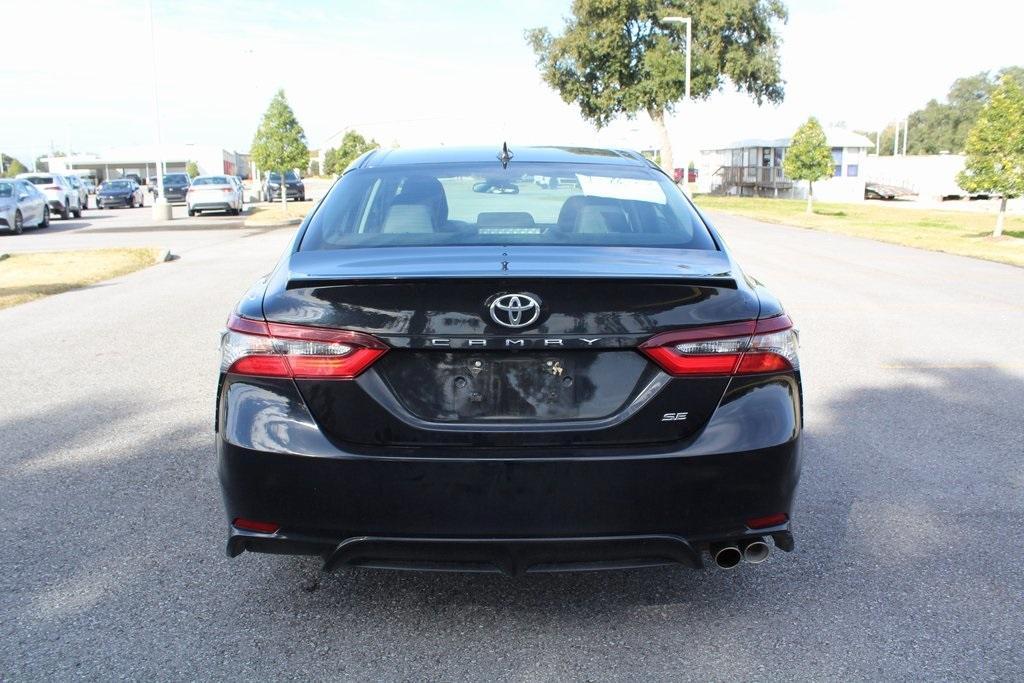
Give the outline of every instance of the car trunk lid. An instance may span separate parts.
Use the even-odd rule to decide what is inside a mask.
[[[757,298],[734,273],[730,261],[720,252],[659,249],[575,248],[427,247],[298,252],[272,280],[263,303],[268,321],[350,330],[375,335],[392,349],[354,382],[310,379],[296,381],[316,420],[328,435],[340,441],[375,445],[532,446],[573,443],[614,444],[663,442],[687,437],[701,427],[717,406],[729,378],[671,378],[636,350],[640,342],[669,330],[757,318]],[[507,311],[491,307],[498,298],[510,296],[537,303],[536,320],[521,327],[508,326]],[[663,420],[667,413],[687,415],[683,419]]]

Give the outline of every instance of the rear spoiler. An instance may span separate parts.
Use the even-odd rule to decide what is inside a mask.
[[[456,275],[423,275],[412,277],[385,277],[343,276],[322,277],[312,276],[290,276],[285,287],[286,290],[359,285],[382,285],[400,283],[405,284],[416,281],[432,281],[442,279],[457,280],[518,280],[542,278],[546,281],[569,280],[627,280],[632,282],[641,281],[653,284],[677,284],[682,286],[738,289],[735,278],[717,275],[709,276],[650,277],[644,276],[584,275],[574,276],[557,275],[517,274],[506,274]]]

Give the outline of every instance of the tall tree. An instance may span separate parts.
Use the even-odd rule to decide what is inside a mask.
[[[546,27],[527,30],[526,37],[535,52],[542,77],[568,103],[577,103],[584,118],[601,129],[621,114],[630,118],[645,110],[659,132],[662,168],[673,173],[672,150],[664,117],[685,94],[685,29],[678,24],[661,21],[676,14],[692,18],[691,98],[704,99],[722,88],[727,78],[739,91],[747,93],[758,103],[781,101],[784,95],[778,52],[780,42],[774,27],[776,21],[785,21],[788,13],[782,0],[573,0],[571,17],[567,19],[562,35],[553,36]]]
[[[350,163],[364,153],[380,146],[374,139],[367,140],[363,135],[355,131],[347,131],[344,135],[338,148],[329,149],[325,154],[325,166],[324,171],[326,175],[339,175],[347,168]]]
[[[965,168],[958,176],[959,185],[969,192],[987,192],[1000,195],[1001,201],[993,236],[998,237],[1002,234],[1007,200],[1024,195],[1024,91],[1013,77],[1006,75],[992,94],[967,138]]]
[[[17,159],[6,154],[0,154],[0,165],[2,172],[0,176],[7,177],[14,177],[19,174],[27,171],[26,167]]]
[[[252,160],[261,171],[275,171],[281,174],[281,201],[284,206],[287,202],[287,194],[285,190],[284,177],[288,171],[297,168],[306,168],[309,158],[309,153],[304,132],[287,101],[283,90],[279,89],[272,99],[253,140],[250,150]]]
[[[906,145],[908,154],[963,153],[968,134],[997,85],[1004,77],[1009,76],[1024,87],[1024,67],[1012,66],[1001,70],[993,77],[988,71],[956,79],[950,88],[944,102],[932,99],[922,108],[911,113],[907,118],[909,132]],[[890,123],[882,132],[879,147],[879,155],[892,155],[896,127]],[[862,132],[874,141],[877,132]],[[899,148],[903,148],[902,137],[904,133],[901,126],[901,140]]]
[[[832,176],[834,172],[832,155],[824,131],[816,118],[810,117],[795,133],[783,159],[783,168],[786,176],[794,180],[808,180],[808,191],[806,213],[812,213],[813,191],[813,182]]]
[[[8,177],[14,177],[22,173],[26,173],[28,169],[17,159],[12,159],[5,167],[5,171]]]
[[[200,175],[198,164],[193,160],[189,160],[186,164],[185,170],[186,174],[193,178],[198,177],[196,176]]]

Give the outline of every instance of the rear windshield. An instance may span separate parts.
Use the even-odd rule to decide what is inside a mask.
[[[192,184],[195,185],[219,185],[230,184],[227,178],[223,176],[218,176],[216,177],[200,177],[194,180]]]
[[[163,181],[165,185],[183,185],[188,183],[188,178],[186,174],[169,174],[164,176]]]
[[[24,179],[35,185],[44,185],[57,184],[57,181],[53,177],[49,176],[31,176]]]
[[[651,168],[605,165],[513,164],[505,171],[496,163],[484,165],[444,164],[358,169],[344,174],[315,213],[302,240],[300,250],[325,250],[355,247],[457,245],[576,245],[658,247],[712,250],[717,248],[703,223],[675,185]]]

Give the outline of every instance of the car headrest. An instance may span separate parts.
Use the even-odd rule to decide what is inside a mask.
[[[574,195],[567,198],[560,210],[557,221],[558,229],[567,232],[575,231],[576,219],[582,206],[589,199],[583,195]]]
[[[585,205],[581,209],[576,222],[576,233],[582,233],[599,234],[628,232],[628,222],[625,216],[617,206],[613,208],[589,205]]]
[[[381,230],[382,233],[431,233],[435,231],[430,208],[424,204],[392,204],[388,211]]]
[[[425,175],[413,175],[404,179],[400,193],[395,198],[392,203],[405,205],[416,204],[427,206],[431,215],[433,227],[440,227],[448,220],[448,206],[443,186],[436,177]]]
[[[560,211],[558,219],[558,227],[561,231],[584,233],[629,232],[629,223],[619,200],[603,197],[596,197],[581,195],[574,195],[566,200]]]

